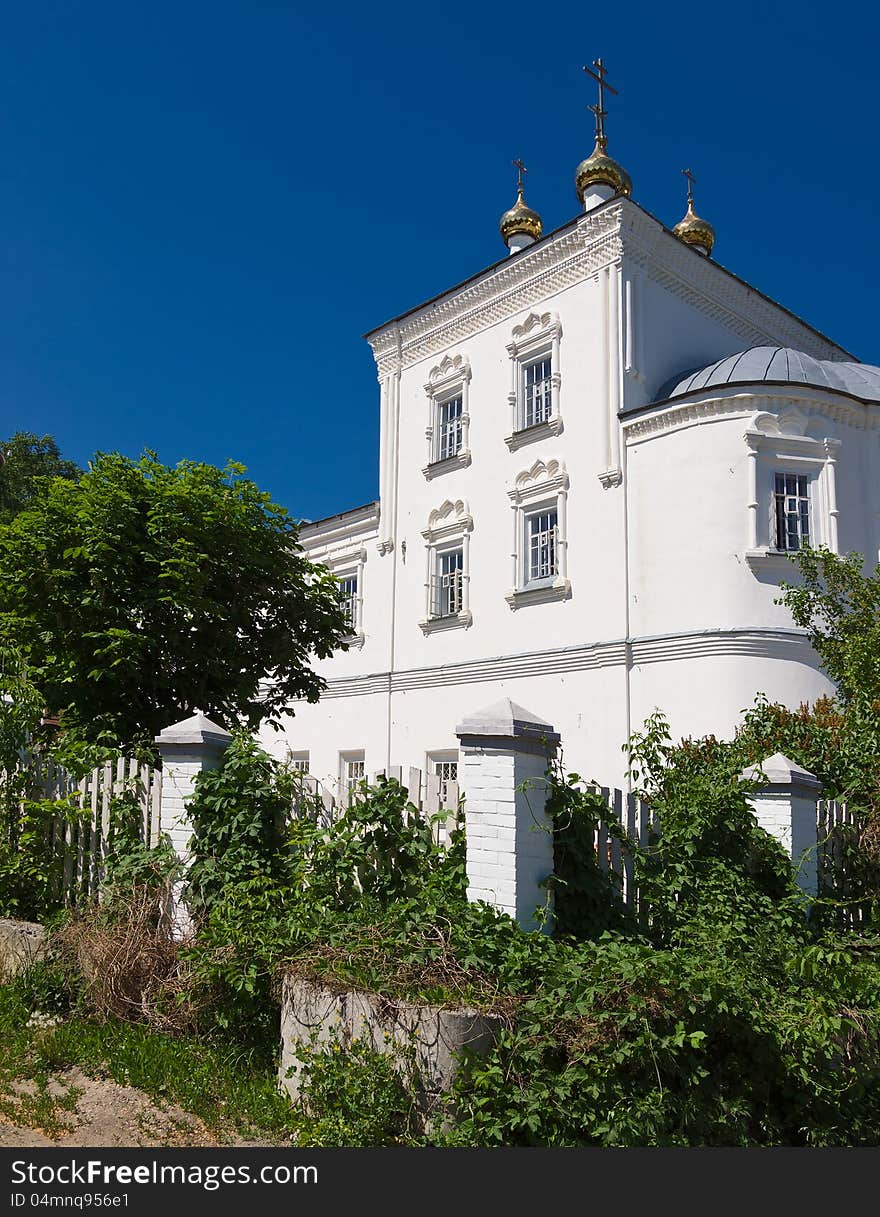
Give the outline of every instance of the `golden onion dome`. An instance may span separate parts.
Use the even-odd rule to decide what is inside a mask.
[[[543,233],[543,227],[540,215],[525,204],[523,197],[523,191],[520,186],[515,204],[502,215],[499,226],[501,235],[505,243],[509,243],[510,239],[517,234],[524,234],[536,241],[541,240]]]
[[[715,240],[715,233],[713,227],[706,221],[696,215],[693,206],[693,200],[689,197],[687,213],[684,218],[674,227],[673,232],[678,238],[707,256],[711,253]]]
[[[583,204],[585,192],[592,186],[601,184],[609,186],[618,194],[629,196],[632,190],[632,182],[630,176],[622,166],[607,154],[607,143],[598,138],[593,151],[577,168],[575,176],[575,186],[579,199]]]

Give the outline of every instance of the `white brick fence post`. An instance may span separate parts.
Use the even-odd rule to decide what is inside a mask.
[[[467,718],[455,728],[460,741],[459,788],[464,797],[467,856],[468,900],[484,900],[515,918],[519,925],[530,931],[541,926],[535,910],[547,905],[549,892],[539,885],[553,872],[553,828],[545,810],[547,791],[545,772],[561,738],[549,724],[507,699]],[[543,928],[550,930],[553,918],[548,916]],[[519,789],[525,781],[531,785],[527,790]]]
[[[776,753],[759,764],[743,771],[743,777],[765,779],[767,783],[750,798],[759,825],[779,841],[792,861],[796,871],[797,882],[807,896],[815,897],[818,890],[817,846],[817,801],[821,792],[821,783],[814,775],[801,768],[781,753]]]
[[[161,830],[169,838],[185,869],[189,859],[189,843],[193,834],[187,806],[194,792],[196,778],[200,772],[216,768],[232,737],[230,733],[210,720],[199,711],[192,716],[164,729],[155,739],[162,761]],[[189,927],[189,916],[181,901],[181,893],[186,879],[181,878],[173,888],[173,917],[176,936],[182,936]]]

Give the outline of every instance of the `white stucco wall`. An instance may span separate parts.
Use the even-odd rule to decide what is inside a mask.
[[[784,609],[773,603],[786,564],[749,557],[749,428],[757,428],[761,477],[770,478],[778,450],[786,461],[816,453],[826,438],[836,441],[839,546],[875,555],[880,544],[878,431],[866,427],[866,408],[808,392],[799,405],[785,389],[713,404],[709,393],[672,422],[623,413],[648,403],[668,377],[758,342],[795,344],[822,359],[845,354],[783,310],[687,249],[631,203],[617,200],[372,336],[379,374],[381,506],[318,523],[303,532],[310,554],[340,571],[359,561],[364,607],[356,647],[318,666],[330,685],[319,706],[296,706],[281,735],[263,735],[272,750],[309,752],[311,773],[332,787],[339,774],[339,753],[363,749],[368,774],[392,764],[424,767],[428,753],[456,750],[455,723],[506,695],[555,725],[566,766],[610,784],[623,781],[622,742],[656,706],[664,709],[676,734],[729,734],[758,691],[795,706],[830,689]],[[514,514],[509,493],[536,462],[565,470],[569,598],[510,607]],[[558,325],[560,431],[509,451],[511,359],[507,348],[518,332]],[[434,511],[470,520],[469,627],[425,631],[425,530]],[[446,368],[468,367],[469,462],[428,478],[429,383]],[[760,483],[761,511],[769,513],[769,481]],[[827,515],[826,472],[816,507]]]

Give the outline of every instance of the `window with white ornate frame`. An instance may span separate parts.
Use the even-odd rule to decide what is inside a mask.
[[[803,545],[822,546],[838,553],[838,517],[836,470],[840,441],[830,437],[818,438],[805,434],[810,419],[801,411],[794,407],[778,416],[768,413],[756,414],[744,436],[748,456],[747,517],[745,557],[752,569],[787,568],[789,555]]]
[[[364,615],[363,607],[364,597],[364,568],[366,560],[366,549],[362,547],[355,550],[349,550],[329,555],[323,559],[323,563],[332,573],[337,583],[340,604],[350,625],[350,632],[346,634],[344,641],[350,647],[362,647],[365,637],[363,625]]]
[[[512,559],[512,588],[505,597],[512,609],[535,603],[569,598],[571,587],[567,574],[567,509],[568,477],[563,463],[554,459],[547,461],[539,460],[529,469],[518,474],[513,489],[508,492],[514,517]]]
[[[444,629],[469,626],[472,622],[469,600],[470,564],[470,539],[473,523],[466,501],[460,499],[455,501],[447,500],[430,514],[427,528],[421,532],[426,542],[425,615],[419,624],[425,634]]]
[[[512,340],[506,348],[510,357],[510,389],[508,397],[511,410],[511,433],[504,439],[510,450],[514,451],[526,444],[560,433],[563,429],[560,407],[560,388],[561,384],[560,353],[561,324],[556,313],[548,312],[540,315],[533,313],[522,323],[513,329]]]
[[[427,452],[427,464],[423,469],[424,477],[431,479],[457,468],[467,467],[471,461],[469,446],[469,386],[471,378],[471,367],[466,357],[459,355],[455,357],[447,356],[431,370],[425,389],[428,399],[428,416],[426,428]]]

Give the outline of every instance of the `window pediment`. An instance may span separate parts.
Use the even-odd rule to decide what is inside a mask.
[[[555,493],[562,489],[567,489],[568,478],[564,463],[554,458],[549,460],[538,459],[530,468],[520,472],[515,479],[513,488],[507,492],[514,503],[519,503],[532,498]]]

